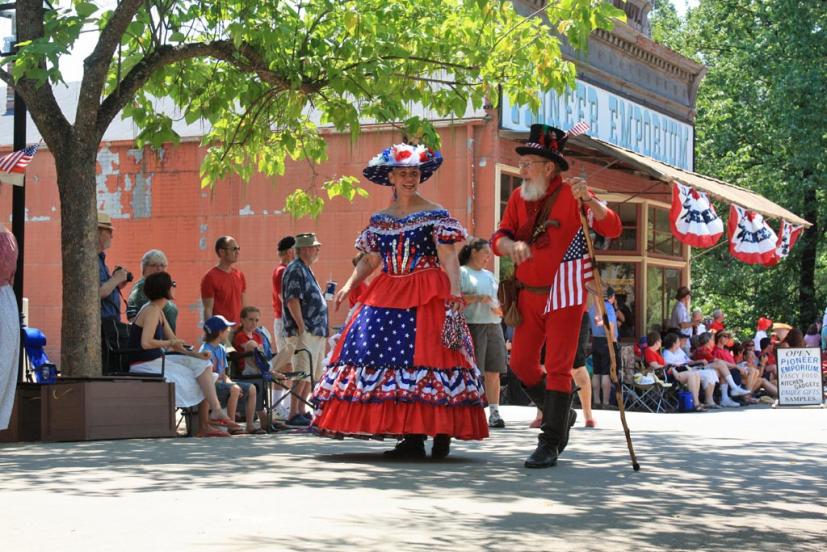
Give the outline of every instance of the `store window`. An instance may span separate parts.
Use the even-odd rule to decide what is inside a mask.
[[[616,298],[615,308],[623,315],[624,320],[618,327],[619,339],[634,339],[636,332],[636,320],[635,316],[636,308],[636,277],[637,263],[629,263],[607,262],[599,262],[601,279],[604,286],[610,286],[615,290]]]
[[[682,244],[672,234],[671,230],[668,210],[661,208],[649,206],[648,212],[647,251],[653,253],[674,257],[683,257]]]
[[[592,233],[594,246],[597,251],[617,251],[638,252],[638,233],[637,229],[639,217],[638,214],[638,205],[633,203],[613,203],[609,202],[608,207],[618,214],[622,225],[622,232],[620,236],[616,238],[605,238],[593,232]]]
[[[649,265],[647,269],[647,292],[646,331],[662,331],[668,328],[671,311],[674,305],[676,293],[681,284],[681,269],[653,266]]]

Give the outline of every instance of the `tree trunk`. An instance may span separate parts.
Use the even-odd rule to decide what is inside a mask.
[[[803,217],[814,225],[803,232],[800,240],[801,254],[799,289],[799,327],[805,331],[809,325],[818,319],[818,307],[815,294],[815,271],[819,231],[818,222],[818,201],[814,185],[809,187],[804,192]]]
[[[73,140],[69,155],[56,156],[57,181],[61,202],[62,284],[61,368],[62,374],[77,377],[92,377],[101,375],[101,345],[99,281],[97,254],[97,229],[96,166],[97,144],[80,144],[78,140]]]

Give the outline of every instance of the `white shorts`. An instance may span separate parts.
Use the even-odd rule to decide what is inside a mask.
[[[715,369],[709,368],[705,368],[701,369],[692,369],[700,374],[701,382],[701,387],[704,388],[710,385],[718,384],[719,379],[718,375]]]
[[[283,319],[279,318],[274,318],[274,330],[273,334],[274,338],[275,346],[276,347],[275,352],[281,351],[286,345],[286,335],[284,331],[284,326]]]
[[[312,372],[314,381],[318,381],[321,377],[324,363],[325,353],[326,338],[305,333],[301,338],[298,336],[290,336],[286,338],[287,343],[293,345],[295,349],[293,361],[293,367],[294,371],[299,371],[310,372],[312,365]],[[305,349],[310,353],[310,357],[302,350]]]

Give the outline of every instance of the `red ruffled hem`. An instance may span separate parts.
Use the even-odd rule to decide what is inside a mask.
[[[366,438],[398,438],[406,434],[447,435],[460,440],[480,440],[489,436],[488,424],[483,408],[479,406],[459,406],[455,407],[439,406],[419,402],[407,403],[386,402],[374,403],[347,402],[334,399],[325,402],[322,410],[313,420],[313,430],[322,435],[339,438],[347,436]]]
[[[406,275],[390,275],[386,273],[381,273],[373,280],[368,288],[361,296],[361,302],[366,305],[378,307],[408,309],[426,304],[436,298],[445,299],[450,299],[450,282],[445,272],[439,268],[422,269]]]

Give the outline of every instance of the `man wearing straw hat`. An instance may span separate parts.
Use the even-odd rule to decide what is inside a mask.
[[[531,126],[529,141],[515,150],[520,156],[519,166],[523,184],[511,194],[499,227],[491,239],[495,254],[510,257],[516,265],[515,274],[519,290],[517,303],[522,322],[516,327],[512,344],[511,367],[536,405],[544,412],[537,448],[524,463],[529,468],[552,467],[567,444],[569,431],[576,415],[571,409],[572,389],[571,371],[577,347],[579,330],[587,296],[586,284],[592,279],[592,262],[589,258],[580,219],[581,204],[595,231],[606,237],[618,237],[622,230],[619,217],[595,198],[582,179],[576,178],[564,182],[560,174],[570,168],[562,152],[569,134],[548,125],[536,124]],[[546,344],[545,375],[541,369],[538,356]]]

